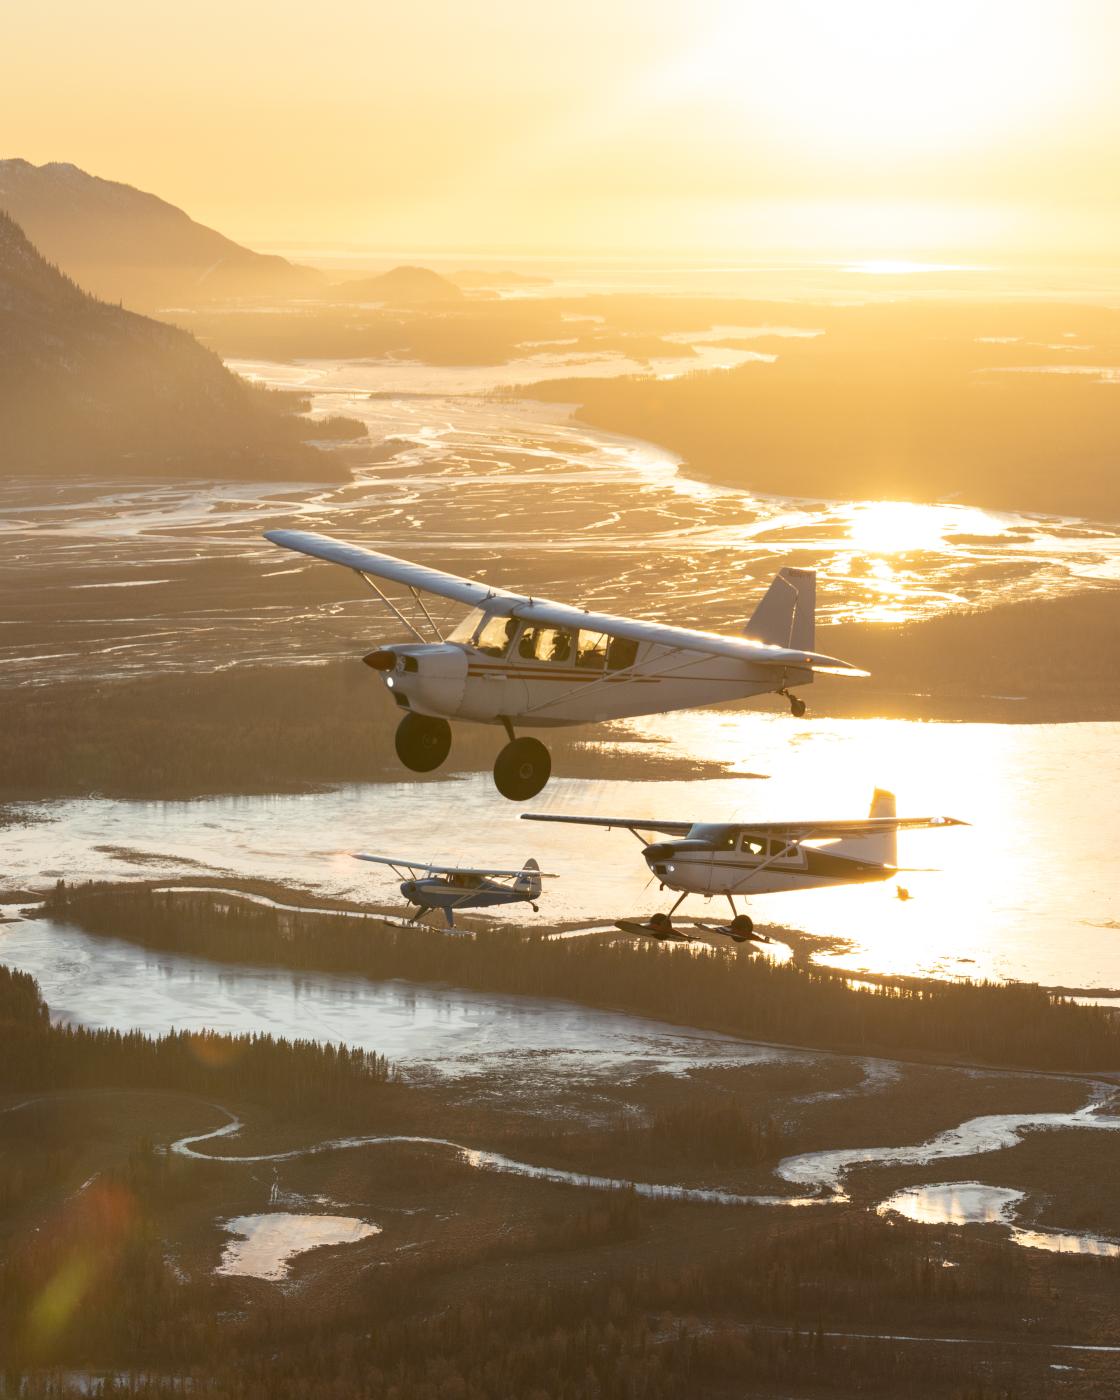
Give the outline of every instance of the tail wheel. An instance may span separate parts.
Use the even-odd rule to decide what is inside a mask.
[[[429,772],[438,768],[447,757],[451,744],[451,728],[446,720],[414,713],[410,713],[403,718],[396,731],[395,740],[396,753],[404,766],[414,772]]]
[[[524,737],[512,740],[499,753],[493,769],[495,784],[502,795],[511,801],[524,801],[538,794],[548,782],[551,771],[551,761],[547,748],[535,738]]]

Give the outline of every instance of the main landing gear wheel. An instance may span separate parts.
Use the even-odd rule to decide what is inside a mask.
[[[750,916],[742,914],[734,916],[729,927],[730,937],[737,943],[745,942],[750,938],[754,931],[753,921]]]
[[[410,713],[403,718],[397,729],[395,737],[395,747],[398,756],[404,766],[414,772],[426,773],[437,769],[447,757],[451,744],[451,728],[446,720],[414,713]]]
[[[537,795],[548,782],[551,771],[551,760],[547,748],[538,740],[528,737],[512,739],[500,752],[495,762],[493,772],[495,784],[502,795],[511,801],[524,801]]]

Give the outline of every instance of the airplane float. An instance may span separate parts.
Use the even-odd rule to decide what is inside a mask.
[[[354,570],[415,640],[381,647],[363,658],[380,675],[403,714],[394,742],[401,762],[413,772],[432,772],[448,757],[451,741],[450,718],[503,726],[508,739],[493,765],[496,786],[508,800],[525,801],[543,790],[552,770],[548,749],[537,738],[517,734],[516,728],[548,728],[666,712],[768,693],[785,696],[795,717],[805,714],[805,702],[791,691],[812,681],[815,672],[867,675],[852,664],[814,652],[815,571],[783,567],[738,638],[587,611],[573,606],[523,595],[307,532],[274,529],[264,534],[271,543]],[[469,614],[445,638],[421,596],[426,593],[469,607]],[[411,621],[373,580],[403,585],[418,612]]]
[[[505,870],[489,868],[436,866],[407,859],[357,852],[353,858],[389,866],[401,881],[400,891],[410,905],[418,906],[408,921],[414,923],[436,909],[442,910],[448,928],[454,928],[454,911],[526,902],[538,913],[536,901],[541,895],[543,878],[557,878],[540,870],[536,861],[530,858],[520,870]]]
[[[751,917],[736,910],[735,897],[888,880],[904,868],[897,865],[897,831],[967,824],[953,817],[897,817],[895,794],[876,789],[867,818],[851,820],[792,821],[764,823],[704,823],[530,813],[522,813],[522,819],[626,829],[642,842],[644,860],[661,887],[680,893],[669,912],[654,914],[648,921],[622,920],[615,925],[622,930],[666,941],[692,942],[692,935],[674,925],[672,916],[690,894],[726,896],[733,914],[729,924],[693,923],[703,931],[727,936],[736,941],[770,941],[756,934]]]

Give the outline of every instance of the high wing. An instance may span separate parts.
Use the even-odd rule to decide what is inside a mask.
[[[487,878],[511,878],[524,874],[524,868],[512,870],[484,867],[442,866],[429,864],[409,859],[384,856],[362,852],[353,854],[353,858],[366,861],[433,875],[463,876]],[[534,876],[539,874],[541,878],[558,878],[557,874],[541,871],[533,871]]]
[[[688,821],[663,821],[623,818],[605,818],[582,816],[574,816],[534,813],[521,813],[521,819],[526,820],[596,826],[608,829],[625,829],[633,832],[646,831],[669,835],[686,835],[696,823]]]
[[[686,836],[697,826],[764,838],[782,838],[794,842],[821,837],[837,838],[863,836],[898,830],[963,825],[969,824],[959,819],[943,816],[899,818],[895,817],[795,822],[762,823],[670,822],[626,818],[573,816],[532,813],[521,813],[522,820],[558,822]]]
[[[426,567],[385,554],[359,548],[317,533],[285,530],[272,530],[264,532],[264,538],[277,545],[415,589],[427,592],[472,607],[486,606],[501,615],[506,615],[512,610],[504,604],[526,603],[526,597],[439,570]]]
[[[642,643],[646,642],[680,650],[695,650],[760,665],[862,676],[869,674],[848,662],[812,652],[599,613],[548,600],[522,595],[374,551],[362,549],[317,533],[273,529],[264,535],[270,542],[295,551],[462,604],[485,609],[488,613],[573,629],[580,628]]]
[[[864,836],[893,831],[964,825],[970,824],[962,820],[947,816],[924,816],[920,817],[884,817],[847,820],[824,820],[812,822],[736,823],[726,824],[726,828],[743,835],[774,838],[785,838],[792,841],[799,841],[821,837],[835,838]]]

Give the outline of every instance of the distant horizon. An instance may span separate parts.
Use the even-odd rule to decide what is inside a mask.
[[[397,264],[423,258],[454,261],[494,263],[499,261],[547,263],[585,268],[592,265],[615,265],[636,268],[688,268],[713,272],[744,273],[828,270],[887,277],[901,277],[953,273],[1120,271],[1120,252],[1111,242],[1094,251],[1057,248],[1027,248],[951,249],[935,254],[920,246],[885,254],[873,248],[847,251],[756,245],[746,252],[741,246],[634,248],[608,243],[563,247],[529,243],[406,242],[327,235],[306,236],[288,232],[255,232],[210,219],[160,185],[150,186],[56,155],[38,161],[14,151],[0,156],[0,161],[24,161],[37,168],[53,165],[71,167],[90,177],[129,187],[181,210],[194,221],[253,251],[277,254],[296,261],[368,259]]]
[[[508,251],[630,257],[654,244],[663,256],[718,257],[743,246],[807,258],[1100,265],[1120,241],[1120,90],[1113,79],[1120,47],[1120,8],[1108,0],[944,0],[937,8],[876,0],[790,0],[778,7],[751,0],[669,0],[652,12],[641,0],[576,0],[562,12],[505,0],[464,7],[432,0],[392,13],[351,0],[325,0],[312,17],[301,7],[198,0],[190,20],[138,0],[108,0],[96,9],[53,0],[12,14],[5,34],[11,53],[51,55],[51,83],[43,83],[35,63],[13,64],[0,96],[0,125],[8,146],[36,164],[56,159],[157,194],[242,243]]]

